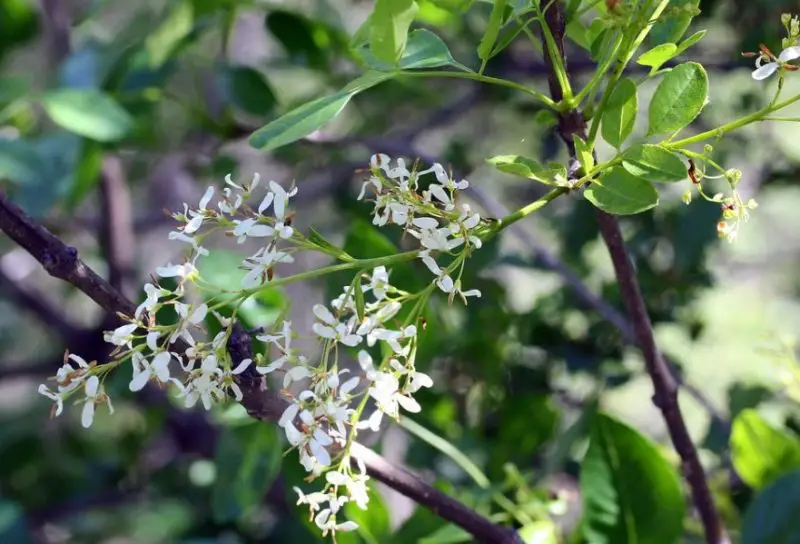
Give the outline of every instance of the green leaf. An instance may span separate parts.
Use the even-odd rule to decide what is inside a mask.
[[[13,182],[19,184],[35,184],[42,177],[41,158],[35,146],[31,142],[24,140],[12,140],[0,139],[0,180]]]
[[[223,92],[230,102],[243,111],[254,115],[265,116],[272,112],[276,104],[276,98],[264,75],[259,71],[247,66],[224,66],[220,73],[220,82]]]
[[[617,148],[621,146],[633,130],[638,108],[637,88],[632,78],[625,78],[618,83],[612,93],[605,111],[602,113],[601,132],[604,140]]]
[[[598,414],[592,425],[589,448],[581,465],[580,484],[584,505],[583,536],[592,544],[643,542],[650,544],[675,544],[682,533],[685,504],[680,479],[676,469],[665,460],[656,446],[632,428],[604,414]]]
[[[745,409],[734,420],[730,439],[732,463],[737,473],[745,483],[757,490],[765,487],[782,475],[800,467],[800,438],[770,426],[754,409]]]
[[[397,65],[379,61],[366,45],[358,51],[366,65],[370,68],[386,72],[393,72],[398,69],[404,70],[450,66],[466,69],[454,59],[447,46],[436,34],[425,29],[414,30],[410,35],[405,50]]]
[[[653,73],[659,69],[662,65],[677,55],[678,47],[673,43],[662,43],[642,54],[636,61],[638,65],[648,66],[652,68],[651,73]]]
[[[634,176],[639,177],[651,182],[674,182],[681,181],[687,178],[687,168],[679,157],[671,151],[657,145],[645,144],[633,146],[623,152],[623,161],[622,165],[625,170]]]
[[[456,525],[452,524],[447,524],[438,529],[426,537],[420,538],[417,542],[420,544],[456,544],[466,542],[473,542],[473,537],[467,531]]]
[[[675,43],[683,36],[690,24],[694,13],[699,13],[699,8],[700,0],[671,0],[669,8],[658,20],[651,30],[649,37],[650,43],[657,44],[671,42]]]
[[[551,173],[534,159],[518,155],[500,155],[487,159],[487,162],[502,172],[538,181],[547,184],[552,184]]]
[[[122,139],[133,129],[134,121],[130,114],[108,95],[96,90],[61,89],[45,93],[42,99],[42,105],[53,121],[65,129],[78,135],[102,142],[114,142]]]
[[[586,142],[578,136],[574,136],[574,143],[577,157],[583,169],[584,175],[588,174],[594,166],[594,161],[591,150],[587,146]]]
[[[615,215],[628,215],[640,213],[656,206],[659,200],[657,191],[649,182],[631,175],[622,168],[615,167],[600,179],[593,182],[584,192],[585,198],[602,210]]]
[[[793,544],[800,542],[800,525],[797,518],[800,507],[800,471],[794,471],[779,478],[758,494],[745,512],[740,542],[745,543],[753,543],[776,544],[780,543]]]
[[[385,63],[394,64],[400,59],[405,49],[409,28],[418,12],[418,6],[414,0],[376,0],[375,8],[371,16],[370,39],[370,49],[377,58]]]
[[[355,95],[378,84],[391,78],[392,74],[370,71],[358,78],[336,93],[315,100],[305,104],[291,111],[261,128],[251,135],[249,142],[252,147],[265,151],[286,145],[302,138],[320,128],[338,115],[351,99]]]
[[[212,516],[216,523],[221,523],[236,520],[263,500],[264,495],[272,484],[280,468],[282,457],[282,441],[277,427],[258,421],[235,427],[226,427],[219,439],[215,457],[217,476],[212,492]]]
[[[506,5],[506,0],[495,0],[492,9],[485,33],[481,40],[477,50],[479,58],[484,62],[488,61],[491,56],[493,49],[498,37],[500,29],[503,23],[503,19]]]
[[[655,91],[649,107],[649,135],[670,132],[674,132],[686,126],[696,118],[705,104],[708,92],[708,80],[706,70],[698,63],[689,62],[681,64],[667,72]]]
[[[525,544],[557,544],[560,542],[558,529],[552,521],[546,520],[540,520],[528,524],[519,529],[518,533],[520,537]]]
[[[191,33],[194,22],[194,9],[192,3],[187,0],[183,0],[172,7],[169,13],[159,26],[145,39],[145,47],[149,55],[150,68],[157,68],[164,64],[187,36]]]
[[[309,231],[308,240],[320,251],[341,260],[351,261],[355,259],[351,256],[341,248],[328,241],[318,231],[312,227],[309,227]]]
[[[299,14],[282,10],[271,10],[265,20],[265,25],[268,30],[280,43],[288,54],[290,60],[293,64],[304,65],[319,69],[327,69],[328,63],[327,51],[319,44],[323,43],[322,36],[326,42],[330,40],[326,28],[317,22]]]
[[[677,50],[674,56],[677,56],[681,54],[689,48],[697,43],[706,35],[707,31],[706,29],[698,31],[685,40],[678,45]]]

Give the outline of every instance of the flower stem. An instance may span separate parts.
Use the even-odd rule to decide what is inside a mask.
[[[740,119],[723,125],[717,128],[700,133],[694,136],[671,142],[661,142],[660,145],[668,149],[678,149],[690,144],[697,143],[712,138],[720,138],[726,134],[749,124],[759,121],[768,120],[768,114],[786,107],[800,100],[800,93],[798,95],[771,106],[762,109]]]

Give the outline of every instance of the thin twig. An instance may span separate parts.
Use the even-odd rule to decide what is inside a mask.
[[[614,267],[622,299],[631,319],[636,338],[644,357],[646,368],[654,387],[653,403],[661,410],[674,446],[681,459],[682,471],[691,489],[692,500],[704,526],[706,541],[710,544],[717,544],[729,541],[721,522],[715,505],[696,449],[689,434],[678,403],[678,384],[656,345],[651,322],[627,251],[625,247],[617,218],[598,209],[598,222],[601,234],[608,248]],[[586,137],[586,129],[581,111],[575,110],[559,113],[559,134],[567,146],[572,160],[576,160],[574,136]],[[555,37],[559,55],[566,67],[566,59],[563,48],[565,25],[562,2],[555,1],[545,15],[545,22]],[[551,73],[549,79],[551,95],[554,101],[561,102],[562,95],[555,74]],[[542,0],[541,4],[543,11],[550,0]]]
[[[132,316],[136,306],[80,260],[75,249],[68,247],[12,203],[0,191],[0,228],[38,260],[50,274],[71,283],[108,311]],[[521,540],[513,529],[496,525],[480,514],[438,491],[404,469],[394,465],[362,446],[356,446],[351,454],[356,462],[363,462],[372,477],[434,511],[440,516],[470,532],[479,542],[519,544]],[[284,410],[285,402],[276,392],[266,389],[265,380],[254,372],[244,373],[237,378],[243,394],[241,403],[252,417],[265,421],[277,422]],[[251,349],[248,336],[239,329],[239,335],[232,336],[228,351],[238,360]]]

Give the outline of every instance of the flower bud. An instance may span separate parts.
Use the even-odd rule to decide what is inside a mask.
[[[691,190],[688,190],[684,192],[682,196],[682,200],[684,204],[688,205],[691,203],[692,199],[692,194]]]
[[[726,170],[725,175],[732,188],[735,188],[741,180],[742,174],[741,170],[733,168]]]
[[[713,146],[709,144],[705,144],[704,147],[704,155],[709,156],[713,151]]]

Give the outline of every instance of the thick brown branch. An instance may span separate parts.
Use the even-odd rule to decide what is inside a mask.
[[[661,410],[674,446],[681,459],[682,471],[691,489],[692,500],[704,526],[706,541],[712,544],[728,542],[728,538],[721,523],[696,449],[689,434],[678,403],[678,384],[658,349],[655,341],[651,322],[628,254],[623,241],[618,220],[613,216],[598,209],[598,221],[601,234],[608,248],[614,267],[622,299],[632,322],[634,333],[644,358],[646,368],[654,387],[653,403]],[[563,52],[564,27],[562,3],[558,1],[542,0],[540,4],[543,10],[550,5],[545,17],[547,24],[554,36],[559,50],[558,54],[566,67],[566,59]],[[577,118],[582,119],[581,111],[575,109],[569,112],[559,114],[559,132],[569,149],[571,158],[575,161],[574,136],[586,137],[585,127],[574,123]],[[555,74],[551,74],[550,79],[553,100],[561,100],[561,89],[554,90]],[[546,42],[542,39],[547,59],[550,55]]]

